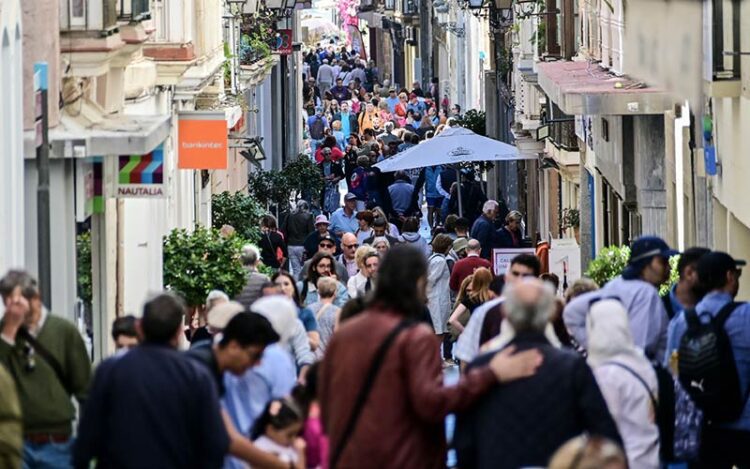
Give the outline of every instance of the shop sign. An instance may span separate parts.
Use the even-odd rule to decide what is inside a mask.
[[[528,254],[535,255],[535,250],[531,248],[515,248],[511,249],[493,249],[492,254],[493,275],[497,276],[505,274],[508,269],[513,258],[520,254]]]
[[[162,198],[166,196],[166,191],[164,183],[164,154],[163,145],[159,145],[156,149],[145,155],[122,155],[118,157],[118,170],[115,188],[115,195],[119,198]]]
[[[204,170],[215,169],[223,170],[228,168],[227,151],[227,119],[224,111],[192,111],[179,113],[178,122],[178,169],[185,169]]]

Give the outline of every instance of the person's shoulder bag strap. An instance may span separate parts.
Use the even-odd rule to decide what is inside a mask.
[[[60,363],[49,350],[46,349],[25,327],[19,329],[18,333],[26,342],[30,344],[37,354],[47,362],[53,370],[57,378],[69,395],[73,395],[74,393],[71,385],[66,376]]]
[[[337,464],[353,433],[364,406],[373,386],[375,380],[382,366],[386,354],[395,339],[401,332],[415,324],[412,320],[403,320],[389,333],[379,347],[369,368],[361,389],[357,396],[351,413],[344,429],[341,440],[335,446],[330,459],[330,468],[335,469]]]
[[[659,406],[658,401],[652,392],[650,388],[646,382],[638,373],[628,366],[622,363],[615,361],[604,362],[604,365],[612,365],[617,366],[625,370],[639,381],[644,388],[647,392],[654,408],[654,412],[658,412]]]

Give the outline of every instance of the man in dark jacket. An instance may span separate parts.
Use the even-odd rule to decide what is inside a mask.
[[[591,370],[582,357],[574,352],[555,348],[545,338],[543,332],[555,305],[554,295],[538,279],[527,279],[507,288],[504,304],[506,317],[515,330],[515,337],[508,343],[520,350],[538,350],[545,357],[542,365],[534,376],[501,386],[496,386],[470,409],[459,414],[455,442],[459,468],[492,468],[545,467],[554,452],[568,440],[583,433],[606,437],[622,445],[620,436]],[[496,350],[479,357],[468,366],[469,371],[486,366],[496,354]]]
[[[297,204],[297,210],[284,219],[281,229],[286,234],[287,247],[289,254],[290,271],[295,274],[300,270],[304,259],[304,243],[307,236],[315,230],[312,214],[308,202],[304,200],[300,200]]]
[[[470,234],[471,238],[478,240],[481,246],[481,257],[485,259],[490,260],[492,249],[496,242],[497,235],[493,224],[497,213],[498,203],[494,200],[488,200],[483,204],[482,213],[473,223]]]

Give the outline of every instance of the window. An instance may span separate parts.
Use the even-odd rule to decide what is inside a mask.
[[[609,142],[609,123],[607,119],[603,118],[602,119],[602,138],[605,142]]]

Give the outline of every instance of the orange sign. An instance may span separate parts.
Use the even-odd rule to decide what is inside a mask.
[[[227,169],[227,126],[226,117],[223,112],[189,112],[180,113],[178,123],[178,169]]]

